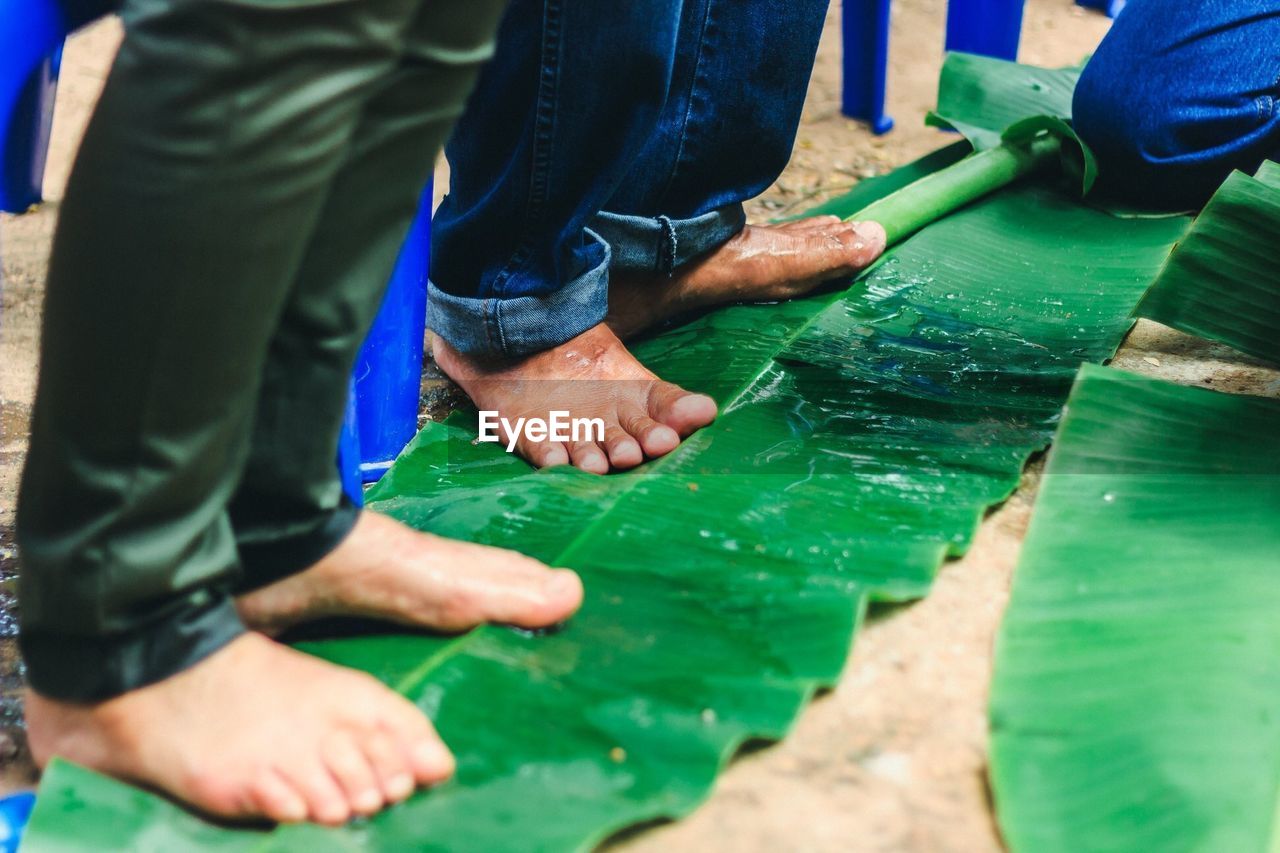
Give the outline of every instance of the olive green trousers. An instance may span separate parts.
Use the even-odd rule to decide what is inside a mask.
[[[334,461],[351,370],[440,147],[463,107],[503,11],[502,0],[124,0],[125,37],[76,161],[60,214],[46,296],[39,386],[19,506],[21,645],[32,687],[47,696],[74,701],[99,700],[163,679],[211,654],[244,631],[231,596],[303,569],[337,545],[353,526],[357,511],[343,496]]]

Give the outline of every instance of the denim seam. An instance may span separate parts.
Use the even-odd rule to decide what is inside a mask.
[[[505,296],[507,282],[519,270],[524,268],[533,254],[535,243],[533,224],[540,218],[549,190],[549,175],[553,152],[557,95],[559,87],[559,61],[562,44],[560,23],[563,0],[544,0],[542,24],[543,35],[540,59],[538,88],[534,122],[529,193],[519,241],[510,259],[495,276],[490,287],[491,292],[498,297]]]
[[[658,268],[657,272],[669,276],[673,274],[678,256],[678,236],[672,220],[668,216],[662,215],[656,218],[661,226],[661,238],[662,244],[658,260]]]
[[[505,357],[510,357],[510,351],[503,327],[502,312],[503,306],[501,300],[495,300],[493,314],[494,320],[493,327],[497,336],[497,349]]]
[[[1267,121],[1275,116],[1275,95],[1263,95],[1258,100],[1259,117],[1262,122]],[[1280,72],[1273,79],[1272,87],[1274,91],[1280,93]]]
[[[481,307],[481,311],[486,344],[488,349],[493,350],[495,330],[500,337],[500,330],[497,317],[498,300],[490,298],[484,298]]]

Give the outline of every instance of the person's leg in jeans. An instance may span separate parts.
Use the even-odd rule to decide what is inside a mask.
[[[578,0],[515,0],[499,33],[497,58],[485,71],[448,148],[452,174],[450,190],[435,219],[429,318],[437,360],[482,409],[494,409],[513,420],[558,409],[606,421],[604,442],[517,444],[535,465],[571,463],[596,473],[630,466],[673,449],[682,437],[715,417],[714,401],[657,379],[630,356],[620,339],[681,313],[728,301],[786,298],[867,265],[884,245],[879,226],[857,228],[828,219],[781,226],[745,227],[741,204],[775,180],[790,154],[827,5],[826,0],[652,0],[631,4],[595,4]]]
[[[1280,156],[1280,0],[1218,0],[1195,3],[1170,3],[1159,0],[1130,0],[1086,67],[1076,89],[1073,108],[1074,126],[1099,157],[1101,186],[1139,201],[1160,205],[1201,206],[1234,168],[1252,172],[1265,159]]]
[[[391,611],[333,589],[345,546],[360,528],[319,472],[332,463],[339,412],[330,410],[347,382],[336,362],[350,360],[388,274],[434,152],[460,110],[500,9],[498,0],[372,0],[275,3],[268,0],[127,0],[126,36],[81,149],[60,215],[47,292],[40,382],[20,503],[22,646],[28,669],[27,713],[32,751],[41,764],[54,754],[153,787],[217,816],[336,822],[380,807],[450,773],[453,761],[417,708],[370,678],[305,656],[246,631],[237,608],[270,626],[307,615],[309,594],[323,595],[328,612],[364,612],[418,622],[440,614]],[[274,524],[285,556],[321,552],[329,572],[302,571],[236,601],[233,592],[272,571],[267,561],[238,559],[235,523],[255,545]],[[265,456],[264,442],[305,470],[275,496],[286,508],[254,511],[245,461]],[[512,556],[505,573],[549,622],[563,617],[576,603],[575,592],[551,602],[546,579],[564,577]],[[374,248],[356,256],[328,255],[340,192],[354,192],[353,176],[369,178],[373,159],[383,180],[361,186],[350,239]],[[297,388],[273,372],[289,366],[297,348],[320,363],[297,374]],[[495,581],[493,572],[460,593],[472,603]],[[318,255],[342,267],[328,276],[314,273]],[[238,490],[247,500],[234,520],[227,506]],[[296,427],[297,452],[273,423]],[[390,187],[382,202],[362,197]],[[370,585],[388,586],[386,567]],[[348,559],[348,572],[372,570]]]

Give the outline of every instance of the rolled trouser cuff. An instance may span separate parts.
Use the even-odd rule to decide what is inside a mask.
[[[602,261],[559,288],[545,295],[508,297],[466,297],[450,294],[430,282],[428,293],[428,327],[455,349],[466,355],[505,359],[520,358],[553,348],[601,323],[607,315],[609,247],[600,236],[587,228],[586,236],[600,245]]]
[[[742,204],[732,203],[711,212],[687,219],[673,219],[665,216],[643,217],[602,212],[593,219],[591,228],[610,244],[613,269],[668,275],[682,265],[721,246],[744,228],[747,221]]]
[[[190,668],[216,652],[246,631],[228,593],[203,589],[190,594],[181,605],[153,623],[119,635],[80,635],[24,628],[18,639],[27,669],[27,680],[32,689],[48,699],[80,703],[98,702],[153,684]]]
[[[358,520],[361,510],[344,493],[340,505],[307,531],[277,536],[257,542],[240,540],[236,543],[243,573],[234,590],[236,595],[244,594],[271,584],[304,570],[317,563],[332,551],[348,536]]]

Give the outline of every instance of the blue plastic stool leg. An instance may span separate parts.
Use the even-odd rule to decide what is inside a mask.
[[[35,793],[28,791],[22,791],[0,799],[0,853],[17,853],[23,833],[29,822],[31,813],[35,804]]]
[[[868,122],[875,134],[884,134],[893,128],[893,120],[884,114],[888,55],[890,16],[890,0],[842,0],[842,33],[843,67],[842,112],[848,117]]]
[[[416,433],[418,415],[426,313],[426,288],[429,263],[433,186],[429,181],[421,198],[418,213],[403,246],[381,307],[357,360],[355,374],[361,476],[366,483],[377,480]]]
[[[1126,0],[1076,0],[1078,6],[1100,10],[1110,17],[1114,18],[1121,12],[1125,5]]]
[[[949,0],[945,50],[980,54],[1013,61],[1017,57],[1023,13],[1024,0]]]
[[[0,0],[0,210],[19,213],[38,200],[49,127],[52,116],[53,84],[56,80],[57,63],[49,60],[67,33],[61,11],[53,0]]]
[[[3,178],[0,182],[0,210],[13,213],[21,213],[42,200],[42,187],[52,124],[61,51],[60,46],[53,56],[40,64],[20,91],[11,114],[11,121],[4,141]]]
[[[337,463],[343,489],[348,498],[358,506],[363,506],[363,486],[360,467],[360,441],[355,380],[353,376],[349,381],[349,392],[338,446]]]

